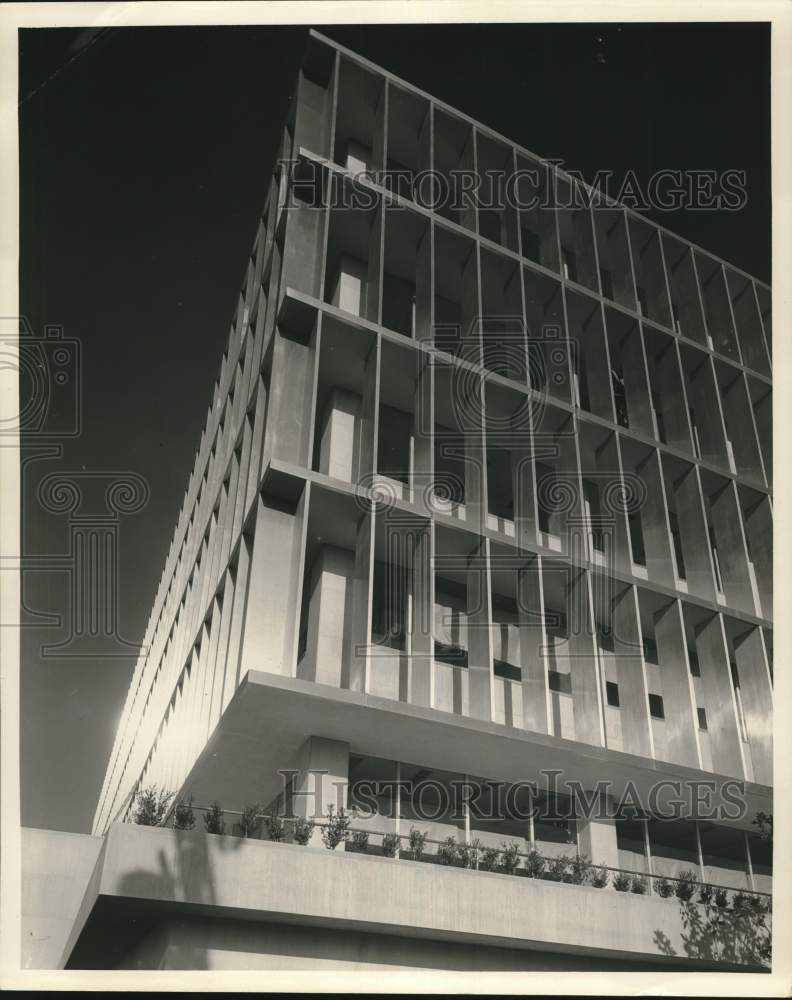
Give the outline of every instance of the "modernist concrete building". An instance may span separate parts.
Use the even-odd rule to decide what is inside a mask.
[[[35,945],[39,916],[29,904],[31,960],[78,967],[571,969],[744,967],[760,961],[725,918],[712,924],[702,903],[697,937],[678,898],[665,898],[652,877],[645,893],[613,891],[617,870],[672,877],[691,869],[697,881],[752,893],[770,892],[772,858],[752,819],[772,810],[772,497],[770,288],[585,186],[484,126],[312,31],[186,494],[95,811],[93,837],[70,841],[54,945]],[[386,779],[432,786],[420,802],[406,789],[352,822],[370,831],[368,854],[267,841],[130,825],[135,791],[154,784],[204,807],[219,800],[229,821],[250,802],[287,814],[322,816],[328,804],[362,805],[362,782]],[[436,847],[448,835],[498,848],[505,840],[549,858],[579,852],[614,871],[605,889],[439,865]],[[547,769],[572,782],[614,804],[628,792],[651,802],[652,788],[711,782],[715,803],[744,802],[714,818],[694,803],[672,823],[651,812],[595,817],[560,814],[567,792],[547,790]],[[534,781],[556,818],[490,815],[479,803],[450,808],[441,794],[457,777],[513,784]],[[457,170],[488,178],[497,197],[451,200]],[[427,861],[409,860],[405,839],[412,826],[428,834]],[[381,856],[387,832],[405,837],[397,860]]]

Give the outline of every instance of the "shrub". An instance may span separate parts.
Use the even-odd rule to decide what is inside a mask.
[[[427,834],[418,830],[414,827],[411,827],[409,834],[408,840],[411,859],[415,861],[420,861],[422,857],[427,836]]]
[[[260,825],[263,811],[261,806],[255,804],[251,805],[244,805],[242,814],[237,822],[237,826],[242,837],[248,838],[257,831]]]
[[[395,858],[399,852],[401,841],[401,839],[399,835],[395,833],[388,833],[383,836],[382,845],[382,850],[384,855],[389,858]]]
[[[352,834],[350,839],[347,844],[347,849],[359,853],[367,853],[369,837],[369,832],[362,830],[355,830]]]
[[[631,892],[635,894],[645,894],[647,890],[647,884],[646,880],[643,876],[637,875],[632,877],[631,888]]]
[[[547,860],[543,877],[547,880],[558,882],[567,881],[568,869],[571,859],[566,855],[560,855]]]
[[[734,911],[740,912],[746,910],[748,906],[748,898],[743,892],[739,891],[732,896],[732,907]]]
[[[221,835],[225,833],[225,829],[224,814],[218,802],[215,801],[211,806],[204,814],[204,824],[207,833]]]
[[[179,802],[176,806],[174,812],[174,819],[173,823],[174,829],[181,830],[192,830],[195,826],[195,815],[192,806],[192,796],[185,802]]]
[[[613,883],[614,888],[618,891],[623,892],[629,891],[632,881],[631,876],[624,872],[618,872],[614,878]]]
[[[678,876],[679,880],[676,884],[675,889],[675,893],[678,899],[685,902],[691,900],[695,892],[696,873],[691,870],[682,870]]]
[[[274,842],[281,842],[285,840],[286,834],[285,825],[282,817],[275,815],[270,815],[265,818],[265,826],[268,839]]]
[[[151,826],[160,826],[165,818],[173,793],[169,793],[155,786],[148,786],[137,791],[135,798],[135,807],[133,817],[133,822],[138,825]]]
[[[528,877],[535,878],[542,878],[545,867],[545,859],[533,848],[529,853],[526,860],[525,867]]]
[[[749,906],[754,912],[762,914],[766,912],[766,905],[762,897],[757,895],[751,895],[748,900]]]
[[[586,855],[577,855],[571,859],[568,865],[567,873],[564,877],[564,881],[579,885],[586,884],[590,876],[591,866],[589,859]]]
[[[302,846],[306,846],[309,842],[312,836],[315,824],[313,820],[309,820],[303,817],[297,817],[293,826],[293,839],[295,843]]]
[[[460,860],[463,867],[471,869],[477,868],[482,848],[480,839],[478,837],[469,843],[459,845]]]
[[[460,853],[459,846],[456,840],[453,836],[449,836],[439,845],[437,853],[439,859],[442,864],[451,866],[460,864]]]
[[[728,894],[726,890],[722,888],[718,888],[714,890],[714,902],[717,907],[723,909],[727,907],[728,903]]]
[[[495,871],[498,865],[499,851],[495,848],[490,847],[483,849],[479,861],[479,870],[490,872]]]
[[[699,903],[706,905],[708,905],[712,902],[713,896],[713,886],[706,884],[699,886]]]
[[[520,858],[519,845],[515,842],[501,842],[500,867],[503,872],[510,875],[514,875],[520,864]]]
[[[340,844],[346,842],[351,820],[342,806],[336,815],[334,805],[328,806],[328,816],[326,825],[322,829],[321,834],[322,840],[328,850],[334,850]]]
[[[668,898],[673,895],[675,890],[673,885],[669,882],[667,878],[664,876],[654,880],[654,887],[656,894],[663,898]]]
[[[591,868],[591,885],[597,888],[602,888],[607,886],[609,881],[610,875],[609,871],[603,866]]]

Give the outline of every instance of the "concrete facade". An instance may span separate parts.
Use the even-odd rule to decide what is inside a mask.
[[[772,493],[770,288],[616,203],[576,205],[585,188],[519,146],[312,32],[199,447],[97,806],[93,831],[100,836],[130,817],[136,790],[153,785],[232,809],[278,801],[277,769],[296,767],[295,792],[313,791],[311,767],[350,781],[353,758],[381,759],[391,766],[513,780],[561,762],[566,775],[590,788],[614,774],[647,788],[662,776],[744,782],[751,813],[712,826],[691,813],[673,845],[647,820],[640,835],[615,821],[578,821],[572,846],[601,864],[663,875],[692,867],[703,881],[768,891],[770,875],[750,826],[756,811],[772,812]],[[526,179],[518,205],[426,206],[411,192],[386,186],[378,171],[433,172],[450,182],[454,171],[503,168]],[[168,919],[134,958],[183,954],[185,927]],[[592,916],[626,929],[633,905],[666,906],[663,901],[587,893],[592,905],[621,909]],[[562,848],[527,826],[508,835],[550,854]],[[399,812],[379,816],[379,832],[403,831]],[[536,885],[544,906],[570,886]],[[198,932],[210,943],[223,938],[211,916]],[[353,174],[368,199],[337,207],[352,191]],[[627,946],[619,960],[651,960]],[[530,209],[530,193],[549,196]],[[572,931],[562,948],[576,953]]]

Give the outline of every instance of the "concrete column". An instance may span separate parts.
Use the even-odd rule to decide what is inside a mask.
[[[544,607],[541,580],[541,557],[537,556],[529,565],[518,571],[517,586],[517,601],[520,643],[520,661],[523,704],[523,727],[531,732],[549,733],[548,696],[544,648],[546,644],[544,625]]]
[[[613,868],[619,868],[619,858],[615,820],[611,818],[599,818],[595,817],[589,818],[577,819],[578,849],[580,854],[588,856],[592,863]]]
[[[488,540],[483,538],[477,551],[469,558],[467,576],[468,670],[469,690],[469,709],[471,717],[492,721],[492,702],[493,670],[491,644],[491,597]]]
[[[700,768],[701,764],[698,737],[698,728],[681,605],[680,600],[674,600],[664,609],[656,614],[654,624],[658,658],[662,674],[662,693],[665,710],[665,724],[669,761],[686,766]]]
[[[325,407],[321,431],[319,470],[322,474],[350,482],[354,479],[357,467],[358,435],[357,431],[360,420],[360,397],[348,391],[334,388]]]
[[[649,758],[653,756],[651,725],[648,710],[648,696],[642,649],[642,642],[637,592],[635,586],[628,586],[612,603],[612,628],[618,680],[623,747],[624,751]]]
[[[355,558],[352,552],[325,544],[315,560],[311,570],[311,575],[306,652],[302,660],[301,677],[336,687],[342,686],[345,639],[345,621],[350,613],[355,572]]]
[[[292,807],[295,816],[317,819],[326,818],[329,805],[333,805],[336,813],[347,805],[349,770],[349,743],[311,735],[302,746],[298,756],[297,771],[293,779]],[[321,846],[321,829],[315,828],[311,842],[311,846]]]

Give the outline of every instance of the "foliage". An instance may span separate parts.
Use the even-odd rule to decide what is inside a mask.
[[[748,897],[743,892],[739,891],[732,896],[732,908],[736,911],[741,911],[748,908]]]
[[[564,882],[580,885],[586,884],[590,876],[591,866],[589,859],[584,853],[580,855],[573,856],[569,862],[567,872],[564,878]]]
[[[334,850],[340,844],[346,842],[348,835],[351,819],[342,806],[336,814],[335,807],[331,804],[328,808],[327,824],[322,828],[321,834],[322,840],[328,850]]]
[[[460,860],[464,868],[474,869],[478,868],[478,864],[482,848],[480,838],[476,838],[470,842],[465,844],[461,844],[459,848]]]
[[[449,836],[439,845],[437,853],[438,858],[442,864],[452,866],[460,864],[460,852],[458,843],[453,836]]]
[[[495,871],[498,865],[499,851],[495,848],[490,847],[482,850],[478,866],[480,870],[488,872]]]
[[[709,905],[712,901],[714,889],[712,885],[707,884],[699,886],[699,895],[698,902],[704,905]]]
[[[415,861],[420,861],[423,854],[425,843],[427,839],[427,834],[418,830],[417,828],[411,827],[409,834],[408,840],[411,859]]]
[[[500,867],[503,872],[510,875],[514,875],[520,864],[520,858],[519,845],[513,841],[508,843],[504,842],[501,843],[500,863]]]
[[[368,848],[369,836],[368,831],[362,830],[357,830],[352,833],[351,837],[347,843],[347,849],[357,853],[367,853]]]
[[[772,844],[773,838],[773,815],[759,811],[751,824],[758,828],[759,835],[762,839]]]
[[[728,905],[728,894],[726,890],[722,888],[716,888],[714,892],[714,901],[716,906],[724,910]]]
[[[658,896],[664,898],[668,898],[675,894],[675,886],[664,876],[663,876],[654,880],[654,889]]]
[[[192,796],[186,801],[179,802],[175,807],[173,824],[175,830],[190,830],[194,829],[196,820],[192,805],[193,800]]]
[[[248,838],[257,831],[260,825],[263,813],[262,807],[256,804],[243,806],[242,814],[237,822],[237,826],[241,836]]]
[[[387,833],[383,836],[382,845],[382,851],[385,856],[391,858],[395,858],[399,852],[401,841],[401,837],[395,833]]]
[[[631,886],[631,893],[638,894],[644,895],[647,891],[647,883],[645,877],[638,875],[632,877]]]
[[[545,867],[545,859],[533,848],[529,853],[526,860],[525,867],[528,877],[535,878],[542,878]]]
[[[265,826],[268,839],[274,842],[284,842],[286,835],[285,825],[282,817],[275,815],[270,815],[265,818]]]
[[[221,835],[225,833],[224,812],[216,800],[204,814],[204,824],[207,833]]]
[[[591,885],[597,888],[603,888],[608,885],[610,874],[606,867],[602,866],[591,868]]]
[[[676,884],[675,891],[677,898],[683,901],[687,901],[691,900],[695,892],[696,886],[696,874],[693,870],[686,869],[678,873],[679,880]]]
[[[632,879],[630,875],[624,872],[618,872],[614,878],[613,883],[614,888],[618,891],[623,892],[629,891],[632,883]]]
[[[164,820],[173,794],[154,786],[148,786],[138,790],[135,797],[135,804],[133,818],[133,822],[138,825],[151,826],[160,826]]]
[[[312,836],[314,828],[314,821],[301,817],[297,817],[294,822],[293,831],[293,839],[295,843],[302,846],[306,846],[309,842]]]

